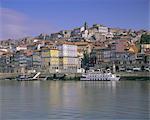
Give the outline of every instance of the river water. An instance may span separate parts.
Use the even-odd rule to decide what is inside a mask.
[[[61,119],[68,120],[111,120],[129,119],[134,120],[132,119],[137,119],[141,120],[150,118],[150,87],[150,81],[119,81],[115,82],[107,81],[89,81],[91,82],[85,81],[23,81],[21,82],[17,81],[13,81],[5,80],[7,81],[0,80],[0,120],[33,120]]]

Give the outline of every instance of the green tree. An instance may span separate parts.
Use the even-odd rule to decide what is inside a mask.
[[[145,34],[144,33],[141,37],[140,43],[143,44],[150,44],[150,35]]]
[[[84,58],[82,60],[82,64],[84,68],[88,67],[89,63],[89,58],[90,60],[89,54],[86,52],[84,52]]]

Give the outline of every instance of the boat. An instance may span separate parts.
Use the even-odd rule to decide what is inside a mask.
[[[91,70],[93,71],[88,71],[87,73],[83,73],[80,79],[82,81],[117,81],[121,78],[115,74],[111,73],[110,70],[108,70],[104,72],[100,71],[102,70],[96,70],[98,71]]]
[[[20,75],[17,79],[19,81],[31,81],[36,80],[38,79],[34,79],[28,76],[24,75]]]
[[[36,73],[34,77],[33,77],[26,75],[21,75],[16,79],[19,81],[28,81],[41,80],[39,77],[39,75],[42,73],[38,72],[37,75]],[[43,78],[43,80],[44,80],[44,79]]]

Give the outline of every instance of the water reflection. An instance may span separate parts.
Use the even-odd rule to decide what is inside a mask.
[[[114,94],[115,94],[117,85],[119,85],[119,81],[83,81],[80,83],[80,87],[83,88],[93,88],[106,89],[110,91]]]
[[[109,88],[115,88],[117,83],[119,83],[119,81],[81,81],[81,85],[80,83],[81,87],[95,87],[93,88],[97,87],[102,88],[102,87]]]
[[[8,81],[0,81],[0,116],[2,120],[9,119],[48,119],[46,118],[53,119],[83,119],[87,120],[96,119],[149,119],[149,89],[150,85],[148,81],[99,81],[66,81],[32,81],[34,82],[28,81],[24,82]]]
[[[79,96],[80,93],[79,84],[73,85],[75,84],[71,82],[67,82],[57,81],[55,82],[51,82],[53,83],[49,84],[49,104],[51,107],[58,108],[64,106],[67,108],[73,108],[71,107],[75,108],[79,102],[78,97],[74,97],[77,96]]]

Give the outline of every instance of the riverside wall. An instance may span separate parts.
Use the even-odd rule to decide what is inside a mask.
[[[15,78],[19,75],[16,73],[0,73],[0,79],[8,79],[6,78],[11,79]]]
[[[51,78],[51,79],[55,78],[53,79],[57,78],[61,78],[65,80],[71,80],[75,79],[79,80],[82,74],[80,73],[55,73],[57,74],[51,73],[45,73],[47,74],[42,74],[43,77],[47,76]],[[145,79],[150,80],[150,72],[130,72],[132,73],[124,72],[119,72],[115,73],[118,75],[123,79],[127,79],[132,78],[130,79],[139,78],[147,78]],[[0,80],[5,79],[12,79],[16,78],[19,74],[17,73],[0,73]]]
[[[150,80],[150,72],[130,72],[132,73],[124,72],[119,72],[115,74],[119,75],[121,78],[121,80]]]

